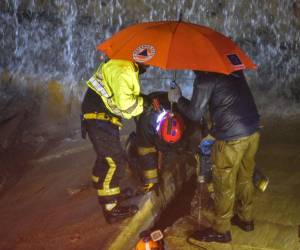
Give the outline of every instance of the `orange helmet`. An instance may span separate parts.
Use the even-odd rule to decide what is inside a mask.
[[[172,113],[168,112],[167,113],[162,119],[160,123],[159,132],[161,137],[165,142],[170,143],[175,143],[181,139],[183,133],[184,127],[183,121],[180,115],[176,113]]]
[[[151,239],[140,239],[135,248],[135,250],[158,250],[162,249],[160,243],[158,242],[156,242]]]
[[[162,240],[163,236],[161,231],[159,230],[153,231],[151,234],[150,231],[147,230],[140,233],[140,239],[137,244],[135,248],[135,250],[162,250],[164,249]]]

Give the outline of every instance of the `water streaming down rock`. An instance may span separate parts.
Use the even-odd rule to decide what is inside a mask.
[[[0,0],[0,7],[0,82],[0,162],[3,162],[1,156],[7,157],[7,149],[13,145],[26,145],[27,149],[32,146],[37,153],[44,148],[45,139],[52,139],[52,126],[47,134],[40,130],[36,133],[30,131],[34,122],[35,116],[61,121],[63,116],[71,110],[64,102],[62,96],[69,100],[70,96],[75,95],[75,99],[80,99],[85,81],[94,70],[99,62],[99,52],[95,50],[96,45],[122,28],[137,22],[177,19],[181,11],[184,20],[209,26],[229,36],[239,44],[259,66],[257,71],[246,72],[252,83],[265,91],[270,90],[300,102],[299,72],[300,50],[300,0],[275,0],[271,1],[251,0],[208,0],[204,1],[194,0],[54,0]],[[143,87],[146,92],[167,87],[173,73],[162,73],[152,69],[153,76],[162,75],[162,79],[142,80]],[[178,81],[184,89],[184,94],[190,94],[193,75],[189,72],[180,72]],[[5,179],[6,172],[12,172],[5,160],[0,169],[0,191]],[[58,125],[60,124],[39,119],[37,123],[42,127],[51,124]],[[14,150],[12,158],[21,158]],[[15,172],[19,172],[23,167],[16,167]],[[67,134],[59,127],[63,137]],[[76,115],[76,126],[80,121]],[[78,116],[79,109],[74,108]],[[151,78],[151,74],[144,77]]]
[[[177,19],[182,12],[183,20],[209,26],[231,37],[241,46],[258,65],[258,70],[246,72],[251,83],[263,90],[269,90],[297,101],[300,100],[299,76],[300,46],[300,0],[278,0],[271,1],[249,0],[241,1],[209,0],[205,1],[189,0],[129,0],[125,1],[117,0],[72,0],[68,1],[58,0],[49,1],[39,0],[1,0],[0,5],[0,34],[1,38],[0,51],[1,99],[4,103],[3,107],[12,100],[12,93],[22,96],[24,101],[30,102],[28,110],[32,111],[29,116],[35,116],[39,113],[47,114],[49,110],[47,100],[52,100],[50,105],[59,99],[57,109],[72,113],[71,109],[67,105],[71,97],[78,102],[84,89],[84,82],[94,70],[99,62],[100,53],[96,49],[96,45],[124,27],[139,22]],[[155,89],[166,89],[172,77],[172,72],[165,72],[152,69],[150,73],[142,77],[143,92],[149,92]],[[178,82],[183,89],[184,94],[190,95],[192,88],[193,72],[184,71],[178,73]],[[64,104],[60,95],[67,101],[63,110],[59,107]],[[79,107],[75,106],[74,110],[78,113]],[[1,124],[4,120],[4,116],[0,120]],[[32,105],[36,108],[33,113]]]
[[[112,0],[92,1],[73,0],[69,1],[56,0],[52,1],[17,0],[10,1],[5,0],[0,2],[0,20],[2,37],[0,71],[5,69],[15,75],[36,77],[46,80],[53,79],[58,80],[67,86],[72,84],[72,89],[78,82],[87,78],[97,65],[99,55],[95,48],[97,44],[110,36],[121,28],[137,22],[176,19],[181,11],[184,20],[209,26],[233,38],[254,60],[259,65],[257,73],[252,73],[255,82],[264,88],[268,89],[275,84],[281,90],[290,94],[290,87],[294,88],[295,83],[299,80],[300,8],[300,2],[291,0],[287,1],[276,0],[267,2],[258,0],[240,1],[236,0],[232,1],[211,0],[203,1],[190,0],[164,1],[159,0],[129,1]]]

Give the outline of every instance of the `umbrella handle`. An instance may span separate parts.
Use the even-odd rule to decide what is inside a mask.
[[[173,80],[170,84],[170,88],[172,89],[176,89],[174,88],[178,87],[177,83]]]
[[[177,85],[175,81],[172,81],[170,85],[170,89],[175,89]],[[170,110],[172,114],[173,112],[173,102],[170,102]]]
[[[176,82],[176,77],[177,73],[176,75],[176,70],[174,70],[173,75],[173,79],[170,85],[171,90],[172,89],[177,87],[178,86]]]
[[[174,70],[173,75],[173,79],[171,83],[170,84],[170,88],[173,89],[179,86],[177,85],[176,80],[176,70]],[[170,105],[171,113],[173,113],[173,102],[171,102]]]

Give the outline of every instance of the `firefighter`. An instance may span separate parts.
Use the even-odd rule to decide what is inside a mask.
[[[97,156],[93,169],[92,179],[94,186],[97,190],[98,200],[103,209],[105,218],[108,223],[112,223],[135,214],[138,210],[137,206],[133,205],[121,206],[120,201],[121,193],[119,181],[122,176],[126,161],[125,155],[121,145],[119,129],[122,127],[122,118],[130,119],[139,115],[142,113],[146,102],[140,93],[139,75],[146,71],[147,66],[129,61],[112,59],[104,63],[101,63],[95,73],[87,82],[88,88],[85,94],[82,104],[82,134],[84,138],[87,132]]]
[[[200,120],[208,109],[212,122],[212,134],[216,139],[213,148],[212,156],[213,166],[213,181],[215,193],[215,218],[211,227],[194,233],[191,238],[198,241],[213,242],[231,242],[231,225],[235,225],[247,232],[254,230],[253,213],[253,195],[254,189],[252,180],[255,164],[255,155],[258,149],[260,134],[260,120],[256,105],[252,94],[242,71],[233,72],[230,76],[217,73],[202,72],[198,71],[196,75],[191,101],[188,100],[181,96],[181,92],[179,88],[171,89],[168,94],[169,100],[176,103],[180,111],[185,113],[189,118],[195,121]],[[233,210],[236,199],[237,212],[234,216]]]
[[[195,152],[198,150],[198,146],[205,133],[201,123],[194,123],[182,114],[178,112],[176,105],[173,106],[172,112],[169,100],[168,102],[167,92],[154,92],[149,95],[148,98],[152,104],[152,108],[148,109],[138,118],[136,125],[136,136],[135,143],[137,148],[138,164],[142,168],[143,190],[146,193],[156,188],[159,181],[158,170],[158,151],[166,155],[170,152],[183,151]]]

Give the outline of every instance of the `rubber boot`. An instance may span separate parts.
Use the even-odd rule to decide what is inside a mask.
[[[131,198],[135,196],[136,196],[136,190],[135,192],[132,188],[128,187],[124,189],[123,189],[120,195],[119,200],[119,201],[123,201]]]
[[[113,209],[109,210],[106,209],[104,204],[103,209],[104,215],[107,222],[107,223],[111,224],[119,221],[129,217],[133,215],[138,212],[138,207],[135,205],[122,206],[119,204],[117,204]]]

